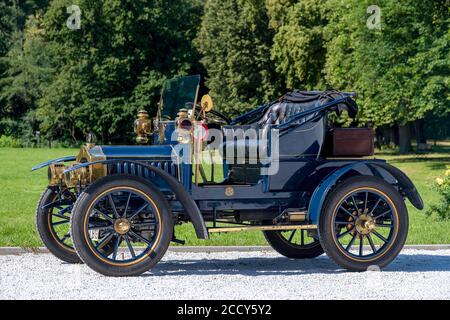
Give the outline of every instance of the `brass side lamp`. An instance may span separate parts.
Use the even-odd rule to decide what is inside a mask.
[[[151,124],[150,126],[149,116],[147,112],[148,111],[142,110],[138,112],[138,118],[135,120],[134,125],[134,131],[137,135],[136,139],[137,143],[141,144],[145,144],[148,143],[148,135],[150,134]]]

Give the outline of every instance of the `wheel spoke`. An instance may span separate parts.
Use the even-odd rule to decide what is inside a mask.
[[[117,255],[119,247],[122,241],[122,236],[120,235],[118,235],[114,245],[113,253],[112,258],[112,260],[116,260]]]
[[[364,208],[363,212],[365,212],[366,208],[367,210],[368,196],[368,191],[365,192],[365,197]]]
[[[90,226],[89,225],[88,230],[110,230],[112,231],[114,229],[112,225],[108,225],[110,226]]]
[[[101,249],[111,240],[114,235],[111,230],[111,232],[109,232],[97,243],[96,248],[97,249]]]
[[[128,211],[129,204],[132,194],[130,191],[129,194],[126,204],[123,214],[123,217],[126,217],[127,209]]]
[[[145,209],[148,205],[147,201],[143,206],[142,206],[135,212],[129,217],[128,218],[127,216],[128,220],[134,219],[133,218]]]
[[[354,219],[355,219],[355,216],[341,205],[339,208],[340,209],[344,210],[343,211]]]
[[[302,229],[301,232],[301,244],[303,247],[304,244],[304,239],[305,241],[304,237],[305,238],[304,236],[304,231],[306,231]]]
[[[138,238],[141,242],[145,243],[150,246],[151,244],[152,243],[148,241],[148,240],[144,238],[140,235],[136,233],[131,230],[128,232],[134,237]]]
[[[384,212],[385,213],[380,214],[372,219],[376,220],[381,217],[386,215],[388,213],[392,211],[390,209]]]
[[[374,234],[380,239],[386,243],[387,242],[389,241],[383,236],[375,230],[372,230],[373,235]]]
[[[381,200],[381,197],[379,197],[376,203],[372,209],[369,214],[373,215],[371,214],[374,212],[378,205]]]
[[[353,231],[354,227],[352,227],[352,228],[343,233],[338,235],[337,238],[339,239],[345,236]]]
[[[53,222],[51,223],[53,227],[54,226],[55,226],[63,224],[70,223],[70,220],[62,220],[64,221]]]
[[[42,209],[55,208],[55,207],[58,208],[63,209],[60,206],[62,205],[61,200],[56,200],[56,201],[46,204],[41,207]]]
[[[64,237],[59,240],[63,243],[64,243],[66,239],[67,240],[69,237],[70,239],[70,233],[67,233],[63,236]]]
[[[359,250],[359,256],[363,256],[363,248],[364,236],[362,235],[360,235],[360,239]]]
[[[138,227],[146,226],[151,225],[155,225],[156,223],[156,221],[155,220],[151,220],[153,221],[145,222],[133,223],[132,226],[135,227],[137,226]]]
[[[50,215],[66,220],[70,220],[70,217],[66,217],[66,216],[54,213],[53,213]]]
[[[292,241],[297,230],[298,229],[294,229],[291,233],[290,238],[289,236],[288,242],[292,242]]]
[[[351,248],[353,244],[356,239],[357,235],[357,233],[355,233],[345,249],[347,251],[349,251]]]
[[[372,239],[369,233],[367,236],[367,237],[370,245],[373,252],[374,253],[376,253],[376,249]]]
[[[387,228],[393,228],[393,225],[391,224],[386,224],[376,223],[375,225],[376,227]]]
[[[71,210],[73,206],[69,206],[65,208],[63,208],[60,210],[59,210],[57,214],[61,215],[65,213],[66,213],[70,214],[70,210]]]
[[[113,210],[114,214],[114,215],[118,220],[120,217],[120,216],[117,211],[115,204],[112,197],[111,193],[109,193],[108,196],[109,202]]]
[[[358,213],[359,211],[356,201],[354,197],[354,195],[351,196],[351,197],[355,208]]]
[[[128,235],[124,235],[124,238],[128,247],[129,250],[133,258],[137,257],[136,256],[133,248],[129,239]]]
[[[348,224],[353,225],[356,223],[353,221],[335,221],[335,224],[338,225],[350,225]]]
[[[113,224],[114,222],[114,220],[106,214],[95,208],[94,207],[94,211],[98,213],[107,220]]]

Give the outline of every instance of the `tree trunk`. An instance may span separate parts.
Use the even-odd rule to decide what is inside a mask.
[[[391,129],[392,137],[391,135],[391,140],[395,146],[398,146],[399,144],[399,128],[397,124],[396,125],[395,123]]]
[[[424,119],[419,119],[414,122],[415,127],[415,131],[417,144],[417,149],[418,151],[422,150],[426,150],[429,148],[428,147],[426,139],[424,127],[425,123],[424,124]]]
[[[399,153],[401,154],[405,154],[411,152],[411,135],[409,122],[404,125],[400,125],[398,126],[399,140]]]

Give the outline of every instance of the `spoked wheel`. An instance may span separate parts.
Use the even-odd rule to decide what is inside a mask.
[[[85,263],[97,272],[110,276],[131,276],[138,275],[150,269],[161,259],[168,247],[172,236],[173,224],[168,205],[164,195],[145,180],[131,176],[117,175],[104,178],[89,187],[80,196],[75,205],[72,220],[72,233],[74,244],[78,254]]]
[[[82,263],[73,246],[70,234],[70,220],[72,208],[76,198],[75,194],[68,189],[64,189],[61,193],[59,190],[48,187],[43,193],[38,203],[36,210],[36,225],[38,233],[42,241],[52,254],[64,261],[70,263]]]
[[[307,230],[299,229],[293,229],[295,230],[277,231],[263,231],[266,239],[271,246],[273,248],[279,253],[289,258],[302,259],[314,258],[324,253],[324,252],[319,241],[310,235]]]
[[[347,269],[357,271],[362,271],[373,265],[384,267],[396,257],[402,248],[407,237],[408,225],[407,210],[403,200],[397,191],[388,183],[378,178],[365,176],[360,176],[349,179],[337,187],[328,197],[322,212],[319,226],[321,243],[327,254],[337,263]]]

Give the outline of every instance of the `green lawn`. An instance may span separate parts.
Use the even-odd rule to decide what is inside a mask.
[[[0,148],[0,158],[1,162],[0,175],[0,246],[42,246],[34,227],[34,210],[40,194],[47,184],[46,170],[31,172],[30,169],[33,165],[46,160],[62,156],[76,154],[78,150],[70,149],[20,149]],[[396,156],[389,152],[380,153],[378,157],[388,159],[390,163],[402,169],[413,181],[424,199],[426,206],[439,199],[433,188],[433,183],[436,176],[441,175],[446,165],[450,165],[450,143],[440,145],[436,152],[419,155]],[[439,221],[434,217],[428,218],[421,212],[412,207],[408,201],[408,207],[410,215],[410,228],[408,243],[419,244],[450,243],[450,221]],[[225,234],[213,234],[211,240],[197,240],[190,224],[176,227],[177,238],[186,240],[186,245],[262,245],[266,244],[261,232],[245,232]]]

